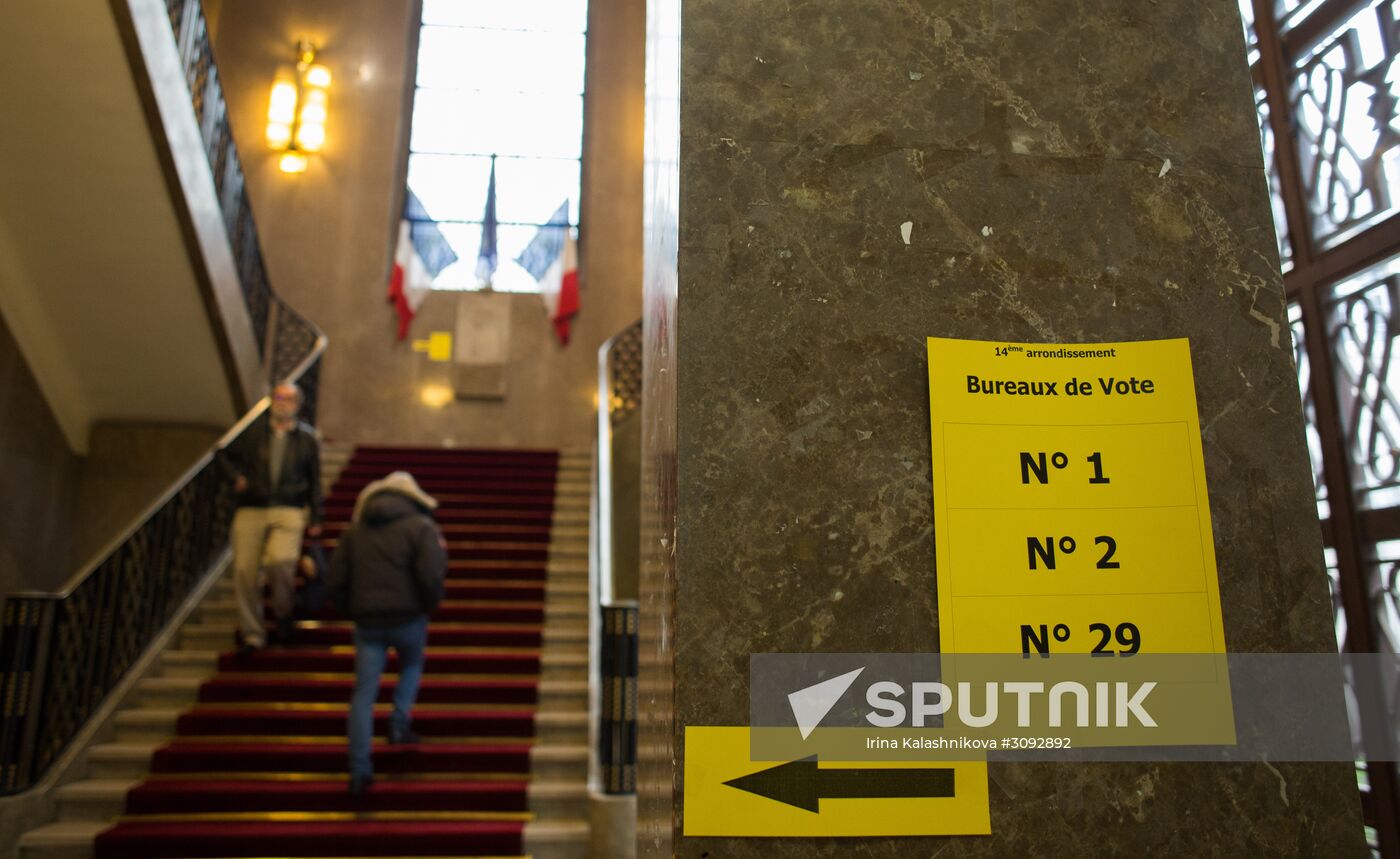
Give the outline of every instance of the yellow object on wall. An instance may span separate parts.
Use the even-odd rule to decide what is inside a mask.
[[[427,353],[429,360],[436,362],[447,362],[452,359],[453,343],[452,333],[443,331],[430,332],[429,339],[412,341],[414,351]]]
[[[1226,650],[1189,344],[1185,339],[1069,346],[933,339],[928,344],[940,647],[944,653],[1223,654]]]
[[[911,763],[798,761],[785,764],[750,760],[750,729],[746,727],[687,727],[685,733],[684,807],[683,826],[685,836],[819,837],[823,836],[974,835],[991,833],[986,764],[981,762]],[[834,797],[853,780],[878,781],[882,776],[911,778],[911,771],[935,784],[941,780],[952,796],[849,798]],[[769,784],[751,784],[742,780],[780,768]],[[786,798],[779,799],[755,793],[751,790],[770,790]]]

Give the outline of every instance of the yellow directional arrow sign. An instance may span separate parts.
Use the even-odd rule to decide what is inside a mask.
[[[808,760],[779,763],[750,760],[750,729],[746,727],[691,727],[685,730],[684,829],[685,836],[763,836],[786,837],[819,836],[973,835],[991,833],[985,762],[903,763],[866,762],[848,763]]]

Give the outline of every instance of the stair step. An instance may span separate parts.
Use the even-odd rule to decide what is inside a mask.
[[[443,625],[430,629],[430,642],[440,645],[469,646],[537,646],[541,638],[541,633],[528,633],[529,626],[510,627],[498,624],[482,623],[448,627]],[[206,650],[213,649],[223,650],[232,646],[235,625],[229,622],[186,624],[181,631],[181,647],[188,649]],[[587,643],[587,615],[570,619],[554,619],[542,630],[542,641],[547,645]],[[337,638],[336,643],[348,645],[351,640],[351,626],[346,621],[314,624],[298,623],[297,642],[310,644],[328,638]],[[533,643],[527,640],[533,634]],[[491,640],[496,637],[509,640]]]
[[[577,780],[580,784],[586,781],[589,756],[589,747],[585,744],[551,745],[540,744],[530,749],[531,773],[535,779],[554,781]]]
[[[205,703],[247,702],[277,702],[336,703],[347,701],[354,682],[353,675],[346,673],[304,676],[273,674],[221,675],[208,681],[190,677],[159,677],[143,679],[138,685],[144,709],[155,710],[191,706],[197,701]],[[587,681],[541,681],[485,678],[482,674],[463,680],[442,680],[426,674],[418,694],[421,703],[538,705],[542,708],[564,708],[587,703]],[[386,676],[380,691],[380,701],[388,701],[392,692],[392,676]]]
[[[58,809],[60,821],[107,821],[123,813],[127,792],[141,783],[141,779],[127,778],[123,779],[92,779],[71,783],[58,788],[54,794]]]
[[[535,859],[588,859],[590,852],[590,830],[587,821],[551,821],[536,821],[525,826],[524,845],[527,853]]]
[[[199,763],[216,765],[210,772],[343,772],[344,746],[293,746],[289,744],[265,744],[259,747],[252,744],[196,745],[149,742],[144,743],[111,743],[94,746],[89,753],[90,778],[105,781],[140,778],[151,772],[153,759],[159,752],[164,773],[176,773],[178,766],[193,766],[194,761],[180,760],[184,752],[199,752]],[[588,753],[587,744],[522,746],[495,764],[491,753],[467,754],[466,764],[477,758],[476,766],[510,764],[510,755],[528,755],[531,776],[543,780],[583,780],[586,776]],[[375,750],[377,765],[385,773],[422,771],[398,769],[406,765],[403,758],[414,750]],[[438,767],[444,767],[456,761],[438,760]],[[413,765],[421,766],[420,761],[433,759],[417,756]],[[319,766],[323,769],[301,769],[306,766]],[[201,772],[193,769],[184,772]]]
[[[219,651],[214,649],[182,649],[178,650],[168,650],[161,654],[160,661],[163,676],[207,677],[216,672]]]
[[[117,733],[117,742],[146,742],[167,739],[175,735],[177,720],[185,710],[179,707],[138,707],[123,710],[117,713],[114,720]]]
[[[93,855],[93,841],[98,833],[106,829],[110,824],[103,821],[66,820],[53,823],[28,831],[21,836],[19,843],[19,859],[90,859]]]
[[[492,803],[490,794],[509,782],[384,781],[374,793],[375,807],[428,809],[423,800],[436,800],[440,808],[445,795],[449,808],[529,811],[541,820],[587,817],[588,793],[583,782],[534,780],[520,783],[526,793],[523,805],[507,796]],[[61,821],[108,821],[128,812],[128,792],[144,783],[139,779],[93,779],[68,784],[55,791]],[[178,807],[194,811],[204,807],[215,809],[258,809],[258,799],[251,797],[240,802],[228,803],[230,783],[236,789],[240,783],[221,780],[168,780],[148,782],[130,813],[149,813],[162,810],[161,795],[180,794],[187,800]],[[265,793],[269,811],[331,810],[354,803],[346,795],[344,779],[337,777],[319,788],[316,782],[280,782],[281,789],[266,790],[270,786],[278,787],[276,782],[242,783],[248,787],[259,787]],[[189,793],[209,792],[220,802],[207,804],[188,800]],[[459,794],[467,794],[461,802],[451,802]]]
[[[570,819],[580,820],[587,819],[589,814],[589,799],[586,784],[581,780],[542,780],[536,777],[531,783],[528,791],[529,801],[529,809],[539,821]]]
[[[477,738],[507,742],[519,741],[554,745],[586,743],[588,739],[588,719],[586,710],[485,710],[443,705],[436,707],[420,707],[414,714],[414,729],[430,743],[448,742],[455,738]],[[217,705],[202,705],[171,718],[166,724],[165,739],[173,739],[178,722],[181,740],[242,735],[276,741],[291,737],[313,737],[344,740],[348,706],[295,709],[285,704],[274,710],[249,707],[221,708]],[[382,737],[387,728],[389,706],[381,705],[375,709],[374,737]]]
[[[501,856],[521,853],[523,822],[508,815],[459,816],[455,819],[424,819],[411,813],[363,820],[342,815],[306,820],[268,819],[241,821],[222,819],[166,820],[135,819],[122,822],[101,836],[106,849],[117,855],[149,857],[208,856],[325,856],[329,847],[338,856],[350,850],[363,855],[380,856],[430,853],[441,855],[449,848],[454,855]]]
[[[151,756],[165,741],[150,740],[146,741],[127,741],[99,744],[90,748],[88,752],[88,774],[90,778],[103,780],[139,778],[149,773]]]
[[[529,599],[529,593],[520,593],[518,598],[507,599],[500,596],[486,598],[446,599],[432,615],[432,621],[490,623],[494,622],[527,623],[568,619],[587,615],[586,591],[575,590],[557,596],[547,591],[543,601]],[[223,623],[232,625],[239,616],[237,603],[233,600],[208,600],[198,610],[198,621],[203,624]],[[312,620],[330,621],[341,619],[332,607],[328,606],[309,616]]]
[[[535,648],[455,648],[430,645],[426,650],[425,674],[531,674],[539,672],[541,679],[582,679],[575,676],[587,670],[586,659],[575,653],[545,653]],[[273,647],[248,656],[239,656],[231,650],[220,653],[189,651],[207,659],[210,670],[199,674],[193,671],[166,672],[164,676],[212,677],[214,667],[237,673],[328,672],[350,673],[354,671],[355,652],[353,646],[311,648],[307,647],[278,648]],[[397,656],[391,653],[386,668],[390,673],[398,671]]]

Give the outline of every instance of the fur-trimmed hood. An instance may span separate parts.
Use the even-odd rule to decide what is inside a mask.
[[[417,483],[413,476],[408,471],[395,471],[385,477],[371,483],[364,488],[357,498],[352,518],[355,523],[360,521],[367,503],[374,495],[384,492],[393,492],[405,496],[429,511],[436,510],[438,501],[425,492]]]

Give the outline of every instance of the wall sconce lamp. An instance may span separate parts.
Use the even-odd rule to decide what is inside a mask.
[[[279,71],[271,89],[265,138],[272,150],[282,153],[278,166],[285,173],[302,173],[308,168],[308,155],[321,151],[325,140],[325,123],[327,118],[328,90],[331,84],[331,73],[326,67],[315,63],[316,47],[309,42],[303,41],[297,44],[297,61],[295,70],[285,67]]]

